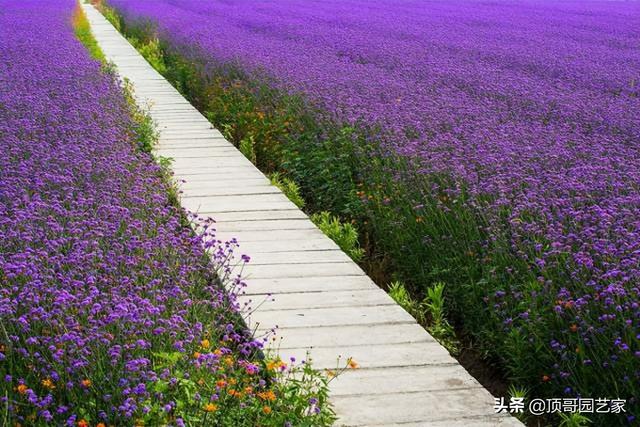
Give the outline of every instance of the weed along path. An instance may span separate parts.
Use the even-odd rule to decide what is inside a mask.
[[[306,359],[309,351],[315,369],[336,369],[338,356],[344,361],[350,357],[359,365],[358,369],[349,370],[330,383],[332,402],[339,418],[337,425],[502,426],[521,425],[509,415],[494,414],[494,401],[491,395],[457,363],[455,359],[382,290],[371,281],[362,270],[310,221],[302,212],[229,142],[159,74],[154,70],[95,8],[83,4],[94,34],[109,61],[115,64],[120,75],[131,81],[138,103],[148,108],[160,131],[156,155],[173,158],[171,165],[182,192],[181,202],[185,208],[217,221],[218,239],[237,238],[242,252],[251,256],[251,261],[244,269],[248,288],[244,300],[259,306],[247,321],[260,333],[277,325],[277,345],[283,358]]]

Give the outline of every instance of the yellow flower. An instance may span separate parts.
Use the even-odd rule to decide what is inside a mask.
[[[210,341],[207,339],[203,339],[201,342],[202,349],[203,348],[208,349],[210,346]]]
[[[222,353],[223,352],[219,349],[215,349],[213,353],[218,356],[220,356]]]
[[[215,412],[218,408],[218,406],[216,404],[212,403],[207,403],[209,404],[205,405],[204,410],[207,412]]]
[[[263,410],[264,413],[268,415],[269,414],[273,411],[272,410],[269,406],[264,406],[262,410]]]
[[[48,389],[51,390],[55,389],[55,385],[53,381],[49,378],[45,378],[47,379],[42,380],[42,385]]]
[[[267,363],[267,369],[270,370],[274,370],[278,369],[282,367],[286,367],[286,363],[281,360],[282,359],[276,359],[278,360],[274,360]]]
[[[194,352],[193,354],[193,358],[195,359],[199,359],[201,355],[202,354],[198,352]]]
[[[332,370],[327,369],[326,371],[327,377],[332,378],[336,376],[336,373]]]

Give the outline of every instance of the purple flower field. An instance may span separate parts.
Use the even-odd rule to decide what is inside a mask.
[[[394,227],[387,238],[415,230],[416,236],[387,246],[405,251],[401,257],[424,256],[424,265],[410,267],[421,274],[443,253],[451,251],[470,273],[451,273],[463,282],[449,285],[466,323],[498,353],[512,376],[546,394],[618,393],[637,406],[640,376],[640,48],[640,3],[607,1],[507,1],[503,2],[390,0],[305,1],[244,0],[231,2],[109,0],[129,25],[150,21],[169,52],[199,64],[214,77],[221,66],[231,65],[285,93],[299,95],[321,110],[322,119],[340,126],[380,130],[373,137],[383,150],[406,159],[427,186],[405,185],[418,195],[358,193],[369,206],[381,201],[369,220],[374,223],[386,210],[390,219],[377,228]],[[449,225],[477,233],[466,239]],[[440,269],[453,267],[445,254]]]
[[[161,34],[192,53],[196,46],[217,62],[238,62],[249,69],[267,70],[285,89],[300,91],[341,120],[380,124],[394,135],[385,141],[403,155],[419,159],[422,173],[442,172],[452,174],[476,195],[495,195],[494,208],[509,206],[512,225],[530,239],[532,235],[544,242],[539,254],[539,262],[560,251],[570,253],[577,265],[596,273],[596,281],[609,284],[614,293],[640,278],[640,194],[640,50],[640,28],[633,23],[640,18],[640,4],[633,2],[557,2],[531,1],[502,3],[393,1],[253,1],[226,2],[113,0],[109,2],[127,16],[149,18],[158,23]],[[534,224],[522,220],[532,213],[539,219]]]
[[[149,155],[138,148],[131,108],[114,76],[104,70],[74,35],[72,23],[82,19],[73,0],[51,2],[16,0],[1,3],[0,18],[0,250],[0,425],[64,425],[81,427],[115,425],[283,425],[285,419],[296,422],[309,415],[325,426],[326,409],[308,412],[309,400],[320,396],[300,383],[282,399],[287,383],[278,378],[292,372],[285,362],[254,359],[256,350],[262,347],[262,340],[254,340],[242,324],[234,292],[244,284],[230,273],[232,244],[217,241],[208,221],[199,237],[185,223],[185,214],[172,204],[165,174]],[[297,397],[305,404],[292,408]],[[204,240],[212,258],[205,255]],[[232,290],[225,293],[223,283]]]

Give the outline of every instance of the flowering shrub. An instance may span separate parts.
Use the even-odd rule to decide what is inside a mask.
[[[254,339],[245,327],[235,297],[245,284],[231,273],[235,243],[216,241],[212,221],[203,221],[203,236],[197,236],[185,224],[188,215],[170,202],[169,185],[162,170],[143,149],[151,142],[139,140],[141,128],[148,134],[148,122],[139,123],[115,77],[94,60],[75,37],[71,24],[74,0],[48,2],[17,0],[3,3],[0,24],[0,268],[0,425],[63,425],[79,427],[117,425],[278,425],[330,425],[334,417],[326,401],[328,379],[314,372],[309,365],[262,356],[263,341]],[[77,33],[93,50],[82,14],[75,13]]]
[[[265,170],[282,170],[299,184],[308,209],[355,217],[374,243],[370,249],[384,254],[396,276],[423,296],[434,283],[445,282],[452,320],[474,335],[492,358],[498,360],[512,378],[539,395],[604,396],[614,393],[629,400],[630,411],[637,415],[640,378],[639,273],[640,156],[636,145],[640,137],[640,111],[638,35],[633,23],[640,15],[637,3],[521,1],[514,3],[391,1],[308,2],[299,0],[227,2],[110,0],[124,19],[118,21],[123,31],[143,45],[153,42],[163,53],[164,73],[235,142],[251,141],[257,164]]]

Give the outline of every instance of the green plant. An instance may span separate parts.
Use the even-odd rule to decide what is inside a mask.
[[[78,4],[74,11],[72,19],[74,31],[76,36],[88,51],[91,57],[99,61],[104,64],[106,61],[104,54],[98,45],[92,34],[90,25],[82,8]]]
[[[388,292],[391,297],[420,323],[424,325],[426,321],[425,312],[421,306],[422,305],[411,297],[403,284],[398,281],[394,281],[389,285]]]
[[[507,394],[510,399],[518,399],[524,403],[526,399],[527,399],[529,395],[529,391],[527,388],[517,387],[513,384],[508,387]],[[527,419],[527,414],[523,409],[523,412],[515,412],[514,414],[519,420],[524,421]]]
[[[445,318],[445,312],[444,283],[438,283],[427,289],[427,295],[422,304],[427,310],[430,315],[431,320],[427,330],[443,345],[452,353],[455,354],[459,351],[459,343],[456,338],[454,329]]]
[[[271,174],[270,173],[269,177],[271,184],[275,186],[281,190],[285,195],[290,200],[299,208],[301,209],[305,206],[305,202],[303,198],[300,193],[300,189],[298,185],[291,179],[282,175],[280,172],[275,172]]]
[[[99,0],[97,6],[100,10],[103,15],[114,27],[118,32],[122,32],[122,26],[121,19],[117,12],[113,9],[104,5],[102,1]]]
[[[143,152],[147,153],[151,153],[159,137],[159,133],[153,120],[148,111],[138,106],[135,99],[133,86],[128,79],[124,79],[123,87],[125,98],[128,104],[133,123],[132,130],[139,149]]]
[[[577,412],[568,414],[562,413],[558,414],[560,418],[560,422],[559,427],[585,427],[593,422],[583,414]]]
[[[411,297],[405,286],[400,281],[394,281],[389,285],[388,292],[390,296],[422,325],[444,346],[454,355],[459,351],[459,344],[452,326],[446,321],[444,306],[445,301],[444,296],[444,284],[439,283],[428,289],[428,294],[423,301],[419,302]]]
[[[322,232],[330,238],[346,253],[356,262],[360,261],[364,255],[364,250],[359,247],[358,238],[358,231],[354,224],[348,223],[342,223],[338,217],[334,216],[329,212],[324,211],[312,215],[311,220],[319,227]]]
[[[255,142],[253,136],[248,136],[240,141],[239,148],[240,152],[248,159],[254,164],[256,164],[257,160],[255,149]]]
[[[162,52],[159,40],[156,38],[151,38],[143,42],[139,41],[134,43],[137,47],[139,51],[146,60],[161,74],[166,74],[167,68],[164,62],[164,56]]]

